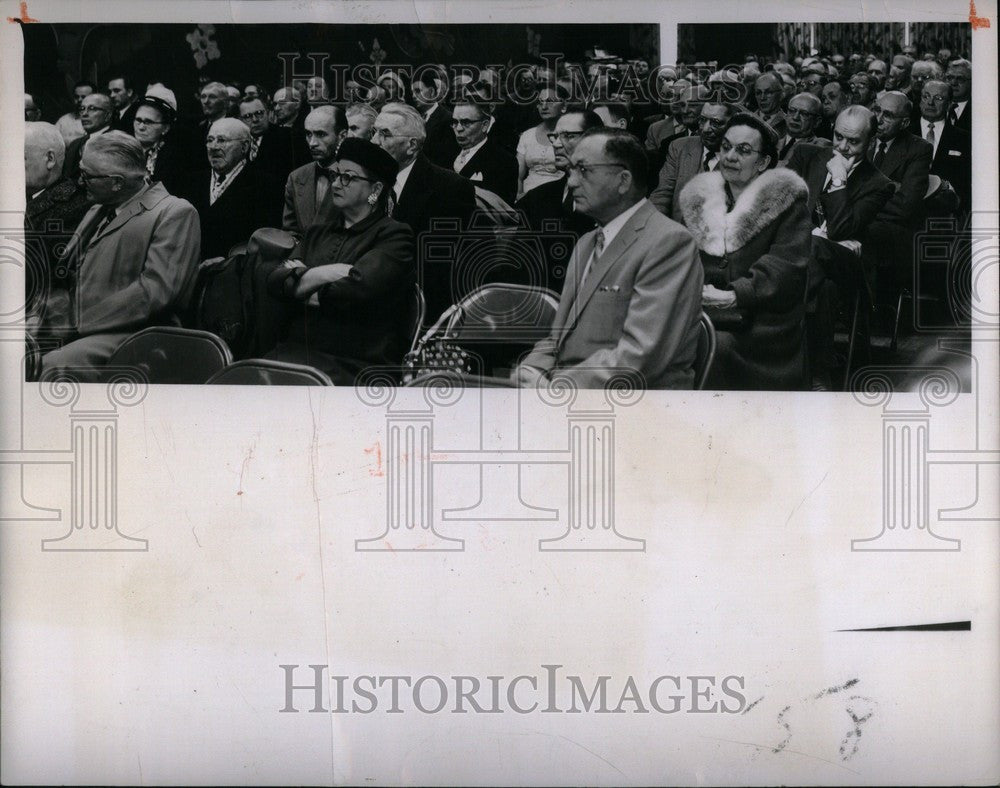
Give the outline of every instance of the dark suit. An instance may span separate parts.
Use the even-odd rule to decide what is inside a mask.
[[[409,225],[416,242],[416,273],[427,303],[427,320],[430,324],[457,299],[452,277],[455,260],[452,255],[445,261],[430,262],[424,252],[427,243],[436,241],[457,244],[458,237],[468,225],[472,213],[475,208],[475,188],[470,182],[453,171],[435,165],[421,154],[415,159],[392,215],[395,220]],[[436,220],[443,222],[454,220],[458,230],[440,228],[432,231],[432,224]]]
[[[194,177],[194,187],[188,193],[199,214],[201,226],[201,249],[202,259],[228,255],[233,246],[248,241],[253,232],[262,227],[278,227],[280,222],[280,186],[267,174],[256,169],[254,164],[248,163],[213,204],[210,203],[211,171],[198,173]]]
[[[971,210],[971,183],[972,179],[971,136],[967,131],[951,125],[946,122],[940,137],[931,167],[930,172],[950,182],[961,201],[959,211],[967,213]],[[919,133],[923,128],[919,124],[915,130]]]
[[[292,170],[295,153],[291,129],[271,126],[261,137],[256,158],[252,161],[260,170],[270,174],[284,183]]]
[[[76,266],[76,261],[63,256],[65,245],[91,206],[86,197],[85,190],[74,181],[62,179],[42,190],[40,194],[27,200],[25,211],[25,282],[26,310],[31,313],[35,305],[41,305],[52,288],[68,288]]]
[[[281,228],[299,237],[304,234],[306,229],[314,224],[327,223],[336,212],[332,204],[329,190],[321,205],[316,205],[316,185],[321,169],[319,165],[313,162],[302,166],[292,171],[287,178],[284,193],[284,203]]]
[[[972,118],[972,111],[971,98],[967,102],[961,115],[958,116],[957,121],[954,125],[958,128],[963,130],[971,134]]]
[[[201,168],[196,167],[191,160],[190,152],[186,152],[172,136],[164,137],[164,143],[157,153],[152,179],[161,182],[170,194],[188,199],[186,192],[191,186],[194,172]]]
[[[703,164],[704,148],[700,135],[679,137],[669,145],[665,162],[659,174],[658,184],[649,197],[654,206],[664,214],[680,222],[682,215],[679,200],[682,189],[690,179],[702,171]]]
[[[439,105],[434,110],[425,120],[426,137],[422,152],[433,164],[450,170],[459,151],[459,147],[451,127],[452,111],[450,107]]]
[[[563,199],[568,179],[565,175],[558,180],[546,182],[528,191],[515,206],[524,215],[528,229],[541,241],[544,255],[541,284],[557,293],[561,292],[565,281],[566,257],[557,253],[566,248],[566,236],[573,238],[568,248],[572,249],[581,236],[595,228],[595,222],[589,216],[573,211],[572,194]]]
[[[645,199],[609,244],[582,281],[582,275],[594,249],[596,232],[585,234],[575,247],[550,336],[537,344],[523,365],[570,377],[580,388],[599,388],[626,369],[641,375],[641,385],[650,388],[691,389],[693,381],[704,274],[693,237],[683,226],[659,214]]]
[[[116,110],[111,125],[112,129],[118,130],[128,134],[134,137],[134,121],[139,105],[139,101],[134,101],[127,107],[123,114]]]
[[[796,147],[802,144],[809,144],[818,145],[824,147],[832,147],[832,143],[830,140],[813,135],[807,138],[797,139],[786,138],[778,149],[779,157],[778,166],[786,166],[792,155]]]
[[[472,181],[476,185],[493,192],[511,206],[515,202],[518,178],[518,164],[515,156],[488,139],[462,167],[458,174]]]
[[[72,141],[66,146],[66,150],[63,169],[63,176],[67,178],[75,180],[79,177],[80,169],[80,164],[83,148],[86,143],[93,135],[88,134]],[[108,130],[111,127],[106,127],[101,133]]]

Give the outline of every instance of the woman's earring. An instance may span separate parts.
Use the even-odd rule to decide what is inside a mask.
[[[373,192],[368,196],[367,201],[371,206],[375,206],[377,202],[378,198],[377,194]]]

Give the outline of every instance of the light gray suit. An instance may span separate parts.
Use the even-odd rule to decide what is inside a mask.
[[[666,160],[660,172],[657,186],[649,197],[654,206],[663,214],[678,221],[682,221],[682,213],[679,202],[680,193],[689,180],[702,171],[702,161],[704,150],[700,135],[678,138],[669,145]]]
[[[636,213],[628,220],[590,269],[584,282],[579,281],[596,244],[596,229],[581,237],[574,250],[550,336],[538,343],[522,364],[551,372],[557,371],[573,380],[580,388],[599,388],[624,369],[641,374],[645,388],[691,389],[693,384],[703,280],[703,270],[693,237],[683,226],[659,214],[646,199]]]

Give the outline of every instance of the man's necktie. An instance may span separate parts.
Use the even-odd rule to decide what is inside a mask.
[[[958,121],[958,116],[957,109],[956,105],[952,105],[949,110],[948,118],[950,125],[956,125]]]
[[[259,153],[259,149],[261,144],[261,139],[258,137],[251,137],[251,141],[249,155],[249,160],[254,161]]]
[[[581,278],[581,283],[586,280],[592,268],[593,264],[597,262],[604,250],[605,237],[602,229],[598,229],[595,239],[595,244],[593,252],[589,259],[585,269]]]
[[[703,171],[707,172],[712,170],[711,163],[715,160],[716,156],[715,152],[711,151],[708,151],[705,157],[703,167]]]
[[[317,175],[316,184],[316,204],[317,208],[322,205],[329,190],[330,180],[326,170],[322,168]]]
[[[876,144],[876,152],[873,159],[873,164],[875,168],[881,171],[886,153],[886,143],[879,139]]]
[[[95,222],[92,226],[94,228],[87,239],[86,247],[88,247],[97,236],[107,225],[115,215],[115,206],[104,206],[98,214]]]
[[[935,135],[935,128],[933,123],[929,123],[927,133],[925,136],[926,141],[927,141],[934,145],[936,140]]]
[[[785,160],[797,140],[794,138],[790,138],[788,142],[784,145],[781,151],[779,158],[781,160]]]
[[[574,213],[574,203],[573,192],[567,189],[566,194],[562,202],[562,207],[564,214],[568,215]]]
[[[454,167],[455,172],[458,173],[464,168],[469,158],[469,153],[468,149],[463,149],[459,154],[456,160]]]

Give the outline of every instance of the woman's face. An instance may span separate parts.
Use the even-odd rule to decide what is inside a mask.
[[[359,164],[346,160],[342,160],[333,163],[329,169],[331,182],[330,187],[331,202],[339,209],[355,209],[365,206],[368,202],[370,195],[380,190],[381,185],[377,183],[368,170]]]
[[[762,154],[763,141],[759,132],[749,126],[735,126],[727,130],[720,146],[720,169],[725,180],[732,185],[739,187],[745,186],[767,169],[770,159]]]
[[[565,104],[555,91],[548,89],[544,89],[539,92],[537,104],[539,115],[543,120],[548,120],[557,119],[564,112]]]
[[[134,120],[134,136],[145,148],[149,148],[158,143],[169,130],[169,126],[164,121],[162,114],[155,108],[148,106],[142,106],[137,110]]]

